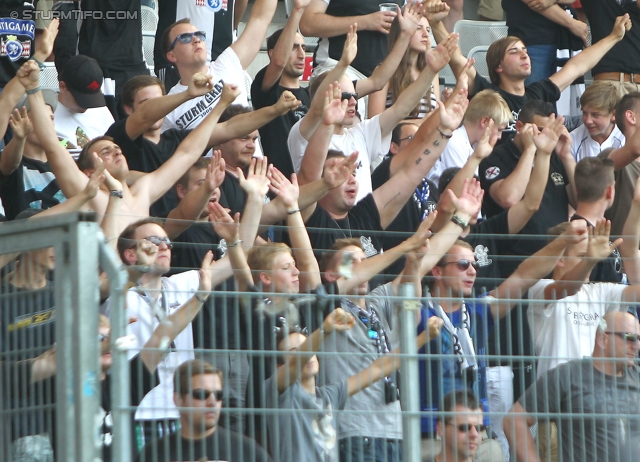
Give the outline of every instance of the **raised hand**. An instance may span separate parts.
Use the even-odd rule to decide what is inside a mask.
[[[437,73],[445,67],[449,62],[458,45],[459,34],[455,33],[452,33],[443,41],[434,48],[433,49],[429,48],[425,51],[425,55],[428,67],[435,73]]]
[[[632,22],[630,18],[628,13],[624,15],[616,18],[612,31],[610,35],[619,41],[623,39],[627,31],[631,29],[632,25]]]
[[[37,57],[40,61],[44,61],[52,54],[53,50],[54,43],[58,33],[59,25],[59,19],[55,18],[50,22],[49,26],[44,29],[39,41],[37,41],[37,47],[34,54],[34,57],[38,56]]]
[[[340,60],[341,63],[348,67],[355,58],[357,54],[358,47],[357,42],[357,22],[351,26],[349,31],[346,36],[345,42]]]
[[[306,8],[310,3],[310,0],[294,0],[294,9],[302,10]]]
[[[341,88],[339,83],[337,81],[330,85],[325,95],[323,113],[323,124],[327,125],[333,125],[343,121],[348,105],[348,100],[341,100]]]
[[[456,82],[455,91],[464,90],[468,92],[469,75],[468,73],[471,68],[475,65],[475,58],[469,58],[465,64],[462,70],[456,77]]]
[[[127,265],[126,267],[129,277],[130,282],[136,283],[144,273],[148,273],[151,269],[151,268],[155,263],[159,249],[158,246],[147,240],[144,239],[137,242],[136,247],[136,261],[134,265]]]
[[[456,197],[451,190],[447,189],[448,193],[453,195],[452,200],[456,209],[456,213],[460,213],[465,214],[471,217],[477,216],[481,208],[484,194],[479,182],[474,178],[470,179],[465,179],[460,196]]]
[[[237,242],[239,238],[239,226],[240,214],[238,211],[233,219],[230,215],[219,203],[216,202],[209,205],[209,210],[210,212],[209,219],[212,224],[217,235],[225,240],[229,244]]]
[[[563,116],[556,116],[552,113],[540,132],[537,132],[537,129],[534,125],[534,134],[533,141],[537,149],[538,150],[550,154],[555,148],[562,131],[564,120]]]
[[[105,179],[106,166],[95,152],[92,154],[94,161],[95,168],[90,177],[83,191],[83,192],[89,200],[93,199],[96,195],[101,185],[104,183]]]
[[[211,268],[214,262],[214,254],[210,249],[205,255],[202,262],[201,267],[199,271],[200,276],[199,291],[204,292],[210,292],[212,288],[212,275]]]
[[[33,125],[27,113],[26,107],[23,106],[20,110],[14,109],[10,116],[9,123],[13,131],[14,136],[19,139],[23,140],[30,134],[33,132]]]
[[[18,70],[16,74],[19,81],[26,90],[36,89],[39,85],[40,70],[38,64],[33,60],[27,60]]]
[[[572,140],[571,136],[565,126],[563,125],[555,151],[558,156],[562,161],[571,157],[574,162],[573,157],[571,153]]]
[[[332,189],[341,185],[349,178],[349,176],[354,174],[358,161],[358,152],[356,151],[349,156],[343,159],[337,158],[333,158],[328,160],[325,165],[322,179],[329,188]]]
[[[205,95],[210,92],[213,88],[214,83],[213,80],[213,76],[199,72],[196,72],[192,77],[188,85],[187,92],[190,98],[194,98]]]
[[[205,178],[205,183],[207,188],[212,192],[221,185],[224,180],[226,172],[225,170],[226,166],[225,160],[221,156],[221,152],[218,150],[214,150],[208,166]]]
[[[457,129],[462,122],[464,115],[469,103],[467,97],[467,93],[464,89],[458,92],[453,94],[445,103],[437,102],[439,108],[440,126],[448,130],[453,131]]]
[[[228,105],[233,103],[233,102],[241,92],[239,88],[235,85],[229,84],[224,84],[222,92],[219,103]]]
[[[450,9],[448,5],[440,0],[432,0],[424,3],[424,10],[425,16],[429,22],[432,25],[443,20],[448,16]]]
[[[537,127],[535,127],[531,124],[527,122],[519,132],[522,138],[524,146],[525,151],[529,149],[535,149],[535,145],[533,140],[535,135],[537,134]]]
[[[256,194],[262,197],[269,191],[269,181],[267,177],[268,167],[268,159],[264,157],[260,159],[252,158],[246,179],[241,168],[237,168],[237,174],[240,186],[249,195]]]
[[[291,181],[287,179],[285,175],[272,165],[269,168],[268,177],[270,184],[270,189],[281,198],[282,202],[288,210],[298,207],[297,206],[299,195],[299,186],[296,174],[292,174]]]
[[[345,331],[350,329],[354,326],[356,321],[353,315],[349,313],[338,307],[330,313],[325,319],[323,323],[323,328],[326,334],[333,333],[331,332]]]
[[[575,220],[570,222],[566,229],[558,238],[563,239],[567,245],[576,244],[588,238],[588,232],[587,225],[585,220]]]
[[[407,251],[411,252],[416,250],[428,244],[428,239],[431,237],[432,233],[430,229],[437,216],[437,211],[433,211],[422,221],[416,232],[405,241],[408,247]]]
[[[290,111],[297,108],[301,103],[301,101],[297,99],[291,91],[286,90],[282,93],[280,97],[274,106],[276,110],[279,115],[285,115]]]
[[[594,259],[598,261],[608,257],[612,252],[622,244],[623,239],[619,238],[611,244],[610,240],[611,222],[605,219],[599,219],[596,223],[594,228],[588,228],[588,247],[586,257]]]
[[[490,155],[494,148],[498,138],[498,134],[492,134],[494,125],[495,125],[494,121],[490,119],[488,124],[472,155],[476,158],[480,160],[484,159]]]
[[[404,11],[398,7],[397,12],[397,19],[400,31],[405,34],[411,36],[415,33],[420,20],[422,16],[422,6],[421,2],[411,1],[404,6]]]

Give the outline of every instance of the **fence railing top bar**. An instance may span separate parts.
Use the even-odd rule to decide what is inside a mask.
[[[4,236],[13,235],[20,233],[35,231],[41,231],[50,228],[57,228],[61,226],[73,224],[79,222],[97,222],[97,215],[93,212],[78,211],[80,212],[74,212],[61,214],[57,214],[35,220],[16,220],[4,223],[0,227],[0,237]]]

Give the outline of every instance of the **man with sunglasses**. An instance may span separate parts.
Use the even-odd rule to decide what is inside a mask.
[[[545,460],[549,458],[549,451],[539,454],[529,428],[537,422],[543,422],[554,416],[558,427],[559,459],[564,462],[581,461],[611,461],[630,462],[638,459],[640,435],[640,369],[637,364],[637,358],[640,347],[640,324],[635,316],[627,312],[611,312],[604,315],[598,322],[591,358],[575,359],[543,374],[514,405],[504,422],[504,430],[515,453],[517,462]]]
[[[223,381],[222,372],[205,361],[194,359],[183,363],[176,369],[173,378],[174,390],[173,399],[180,412],[180,430],[176,434],[167,436],[148,446],[136,459],[140,462],[155,462],[213,460],[232,462],[268,462],[272,460],[264,449],[253,440],[242,435],[228,430],[218,425],[222,405],[223,389]]]

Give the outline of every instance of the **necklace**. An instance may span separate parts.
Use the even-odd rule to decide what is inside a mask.
[[[343,237],[346,238],[348,237],[351,238],[353,237],[348,214],[345,218],[347,223],[347,228],[349,232],[349,236],[346,235],[343,228],[339,225],[337,221],[328,213],[329,216],[336,226],[338,230],[342,233]]]

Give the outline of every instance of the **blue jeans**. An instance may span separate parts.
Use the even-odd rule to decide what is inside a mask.
[[[402,462],[402,440],[365,437],[351,437],[339,440],[340,458],[340,462]]]
[[[537,45],[527,46],[527,50],[530,57],[531,65],[531,74],[525,81],[525,85],[529,85],[540,80],[547,78],[554,74],[556,71],[556,45]]]

